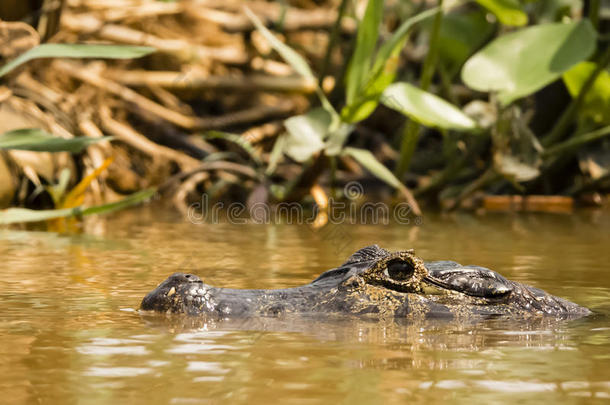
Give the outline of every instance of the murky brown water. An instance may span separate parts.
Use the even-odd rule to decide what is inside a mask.
[[[178,215],[144,208],[88,221],[85,235],[65,236],[49,233],[0,230],[0,403],[114,404],[119,403],[288,403],[441,403],[452,402],[475,403],[588,403],[610,399],[610,213],[580,213],[572,215],[462,215],[446,218],[426,216],[421,227],[401,225],[338,225],[314,232],[304,225],[192,225]],[[356,249],[373,242],[392,250],[413,247],[425,260],[446,259],[489,267],[512,279],[531,284],[594,309],[601,315],[570,322],[522,322],[490,321],[473,324],[430,323],[413,325],[336,319],[307,323],[286,321],[249,324],[232,323],[193,330],[143,319],[135,310],[144,294],[177,269],[195,272],[211,285],[244,288],[278,288],[306,283],[325,270],[337,265]]]

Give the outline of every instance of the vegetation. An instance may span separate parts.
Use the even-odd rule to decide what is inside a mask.
[[[472,196],[491,194],[541,194],[601,198],[610,188],[609,168],[610,52],[601,2],[490,0],[428,3],[374,0],[329,2],[314,8],[258,1],[217,5],[215,11],[192,2],[134,2],[123,0],[125,8],[97,1],[95,8],[86,2],[63,9],[63,28],[50,40],[55,41],[21,50],[7,36],[6,63],[0,69],[0,113],[21,117],[0,128],[0,148],[7,150],[0,157],[0,202],[57,210],[33,212],[11,209],[0,215],[3,223],[99,212],[94,208],[65,207],[52,190],[87,184],[98,207],[117,207],[113,201],[138,202],[155,190],[183,209],[204,191],[212,197],[253,202],[314,200],[324,206],[325,189],[338,197],[342,183],[368,177],[367,173],[396,189],[417,215],[422,214],[417,202],[436,203],[453,210]],[[34,166],[15,149],[69,155],[51,169]],[[35,44],[39,39],[24,24],[2,22],[6,32],[27,32]],[[65,58],[112,58],[121,61],[67,62]],[[115,158],[107,170],[99,169],[109,157]],[[379,187],[366,190],[371,199]]]

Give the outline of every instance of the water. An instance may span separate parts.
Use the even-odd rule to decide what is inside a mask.
[[[425,216],[421,227],[401,225],[339,225],[316,231],[302,225],[193,225],[179,215],[151,208],[143,208],[87,221],[84,234],[68,236],[49,233],[0,230],[0,393],[0,403],[104,404],[127,403],[193,404],[286,402],[295,403],[528,403],[578,403],[607,402],[610,398],[610,248],[610,214],[588,211],[571,215],[547,215]],[[597,316],[571,322],[494,320],[476,323],[382,323],[340,318],[314,321],[272,320],[235,321],[220,325],[142,317],[136,310],[142,297],[175,270],[194,272],[211,285],[240,288],[279,288],[307,283],[323,271],[336,266],[355,250],[373,242],[389,249],[413,248],[426,260],[448,259],[489,267],[512,279],[531,284],[596,310]]]

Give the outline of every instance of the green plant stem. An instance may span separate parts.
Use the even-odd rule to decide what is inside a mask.
[[[443,15],[442,10],[442,6],[443,0],[439,0],[438,4],[439,10],[435,16],[430,41],[429,51],[424,62],[420,83],[421,90],[427,91],[432,81],[436,67],[438,59],[440,33],[440,29]]]
[[[457,105],[459,104],[459,101],[455,94],[453,90],[452,83],[452,78],[448,71],[442,64],[438,64],[438,68],[439,74],[441,81],[441,85],[443,92],[445,96],[452,104]]]
[[[410,162],[414,152],[418,139],[418,135],[420,127],[418,123],[410,119],[409,119],[405,125],[402,135],[402,139],[400,149],[400,157],[397,166],[395,170],[395,174],[398,179],[402,179],[410,166]]]
[[[430,41],[429,51],[423,65],[420,81],[420,86],[422,90],[427,91],[432,81],[438,60],[438,56],[440,32],[440,28],[442,20],[442,4],[443,0],[439,0],[438,5],[439,10],[435,16]],[[420,125],[413,120],[409,120],[404,128],[402,138],[400,152],[400,157],[395,172],[396,177],[402,179],[409,168],[419,137],[420,129]]]
[[[572,120],[578,108],[579,108],[588,92],[592,87],[600,73],[603,71],[610,61],[610,47],[607,47],[601,58],[597,64],[596,69],[592,72],[583,85],[577,97],[573,98],[559,120],[548,135],[545,136],[542,140],[542,145],[546,147],[551,145],[561,139]]]
[[[576,137],[574,137],[569,139],[552,147],[547,149],[543,152],[543,156],[545,157],[556,156],[554,155],[569,153],[576,150],[583,145],[603,138],[610,135],[610,126],[606,126]]]
[[[328,156],[330,169],[330,193],[332,198],[334,199],[338,199],[338,191],[336,186],[337,184],[336,178],[337,166],[337,157],[335,156]]]
[[[590,7],[589,12],[589,18],[593,26],[596,30],[598,30],[599,24],[599,13],[601,5],[601,1],[599,0],[590,0],[589,7]]]
[[[332,52],[336,45],[340,30],[341,30],[341,22],[344,16],[348,0],[342,0],[339,7],[338,12],[337,18],[334,25],[330,36],[329,41],[320,71],[319,77],[318,79],[320,88],[322,87],[322,83],[328,71],[330,65],[330,61],[332,56]]]
[[[279,1],[280,5],[280,14],[277,21],[274,24],[276,30],[280,32],[282,32],[284,28],[285,18],[288,6],[285,0],[281,0]]]

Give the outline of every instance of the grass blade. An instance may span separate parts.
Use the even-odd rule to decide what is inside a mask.
[[[346,75],[346,98],[347,104],[352,104],[357,95],[361,90],[364,84],[370,69],[373,55],[377,43],[379,32],[379,26],[381,22],[383,11],[383,0],[369,0],[367,6],[364,16],[359,26],[357,34],[355,50],[349,63]]]
[[[0,69],[0,77],[8,73],[20,65],[33,59],[42,58],[97,58],[120,59],[128,59],[141,57],[156,51],[155,48],[138,46],[101,45],[99,44],[42,44],[27,51],[16,58],[1,68]]]
[[[343,152],[344,154],[352,157],[375,176],[382,180],[389,185],[398,189],[404,186],[402,184],[387,167],[377,160],[373,154],[369,150],[351,147],[346,147]]]
[[[377,53],[374,64],[364,79],[359,91],[353,98],[342,110],[341,115],[343,120],[351,123],[363,120],[371,114],[378,105],[380,96],[384,89],[395,79],[395,72],[398,66],[398,60],[400,51],[406,40],[408,35],[418,22],[420,23],[440,11],[440,8],[436,7],[418,14],[405,21],[394,33],[388,41],[383,44]]]
[[[376,159],[374,155],[368,150],[350,147],[345,147],[343,153],[350,156],[354,159],[374,175],[391,186],[399,190],[405,197],[413,213],[418,216],[421,215],[421,210],[418,205],[412,194],[388,168]]]
[[[293,69],[303,77],[315,80],[315,77],[308,64],[302,56],[281,41],[272,33],[264,25],[260,20],[248,7],[244,7],[245,13],[259,31],[276,51],[281,55],[283,59],[293,67]]]
[[[41,152],[62,152],[79,153],[88,146],[97,142],[110,140],[114,138],[108,136],[99,138],[83,137],[79,137],[68,139],[54,136],[41,129],[35,128],[28,128],[24,129],[19,129],[6,132],[0,135],[0,149],[8,149],[25,150]]]
[[[0,225],[30,222],[38,222],[52,219],[97,214],[103,214],[112,212],[132,206],[144,201],[151,197],[157,191],[154,189],[148,189],[133,194],[117,202],[85,208],[80,207],[52,210],[33,210],[21,208],[11,208],[0,211]]]
[[[138,204],[147,200],[153,196],[157,190],[153,188],[149,188],[132,194],[128,196],[121,200],[111,203],[86,208],[82,209],[81,215],[104,214],[114,212]]]

